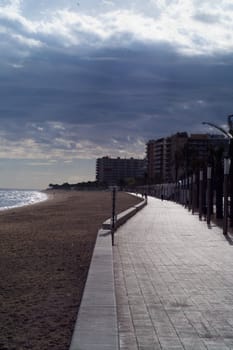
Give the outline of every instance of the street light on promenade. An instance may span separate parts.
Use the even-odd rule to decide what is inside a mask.
[[[206,125],[208,125],[217,129],[225,135],[228,139],[228,148],[227,153],[224,158],[224,214],[223,233],[227,235],[228,221],[228,190],[229,174],[232,182],[233,172],[233,123],[232,121],[233,115],[229,115],[228,117],[228,121],[229,131],[227,131],[221,127],[212,123],[208,122],[204,122],[201,124]],[[230,195],[231,199],[230,215],[231,221],[231,227],[233,224],[233,185],[231,182],[231,191]]]
[[[206,122],[202,122],[203,125],[208,125],[213,127],[217,129],[226,135],[230,141],[233,137],[233,134],[230,132],[233,132],[233,130],[231,130],[228,132],[219,126],[215,125],[214,123]],[[231,129],[232,127],[232,123],[231,118],[233,118],[233,115],[229,115],[231,116],[228,116],[228,121],[229,127],[231,124]]]

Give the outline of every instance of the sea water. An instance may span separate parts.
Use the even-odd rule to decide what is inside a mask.
[[[0,210],[4,210],[12,208],[20,207],[32,204],[39,202],[44,201],[48,198],[46,194],[38,191],[32,190],[6,190],[0,189]]]

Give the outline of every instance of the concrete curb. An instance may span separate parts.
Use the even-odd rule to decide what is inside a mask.
[[[118,330],[115,291],[113,264],[113,256],[111,236],[111,218],[103,223],[102,228],[98,232],[97,238],[90,266],[84,291],[69,350],[115,350],[119,349]],[[137,205],[117,215],[116,228],[124,223],[146,205],[146,200]]]

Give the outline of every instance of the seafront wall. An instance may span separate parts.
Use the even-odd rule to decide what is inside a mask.
[[[113,264],[113,258],[111,232],[111,219],[107,219],[103,224],[98,233],[86,284],[72,338],[70,350],[100,350],[107,349],[116,350],[119,348],[118,339],[117,314],[116,306],[115,291]],[[135,206],[121,213],[117,216],[115,228],[119,227],[140,210],[148,203],[145,200]]]

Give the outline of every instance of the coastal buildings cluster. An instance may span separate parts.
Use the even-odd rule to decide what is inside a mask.
[[[145,175],[147,162],[146,163],[146,159],[124,158],[113,158],[107,156],[97,159],[96,164],[96,179],[98,183],[105,183],[109,185],[124,185],[126,181],[143,179]]]
[[[223,135],[215,134],[189,134],[186,132],[179,132],[167,137],[149,140],[145,145],[146,151],[146,155],[144,159],[126,158],[112,158],[108,156],[96,159],[96,181],[99,183],[104,183],[108,185],[120,185],[118,186],[137,184],[137,185],[146,184],[172,183],[183,177],[187,176],[192,169],[199,167],[210,162],[212,154],[215,150],[227,148],[227,140]]]

